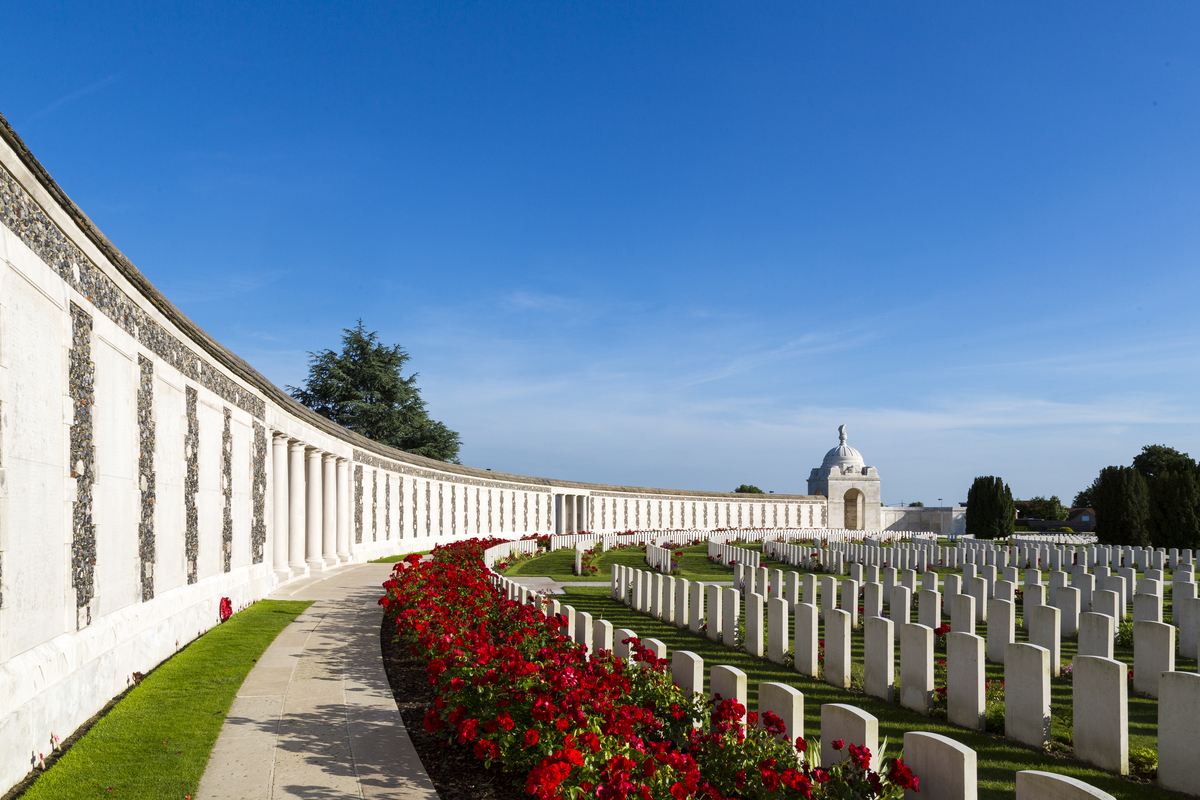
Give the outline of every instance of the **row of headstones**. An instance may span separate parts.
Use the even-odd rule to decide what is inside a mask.
[[[709,539],[707,545],[709,557],[715,559],[721,564],[727,566],[731,564],[758,567],[760,560],[760,552]]]
[[[646,544],[646,560],[651,568],[659,572],[670,572],[672,568],[673,549],[669,548],[660,547],[654,544]]]
[[[1101,565],[1115,568],[1121,566],[1135,567],[1140,570],[1176,568],[1194,563],[1194,552],[1189,549],[1146,548],[1127,546],[1091,544],[1083,545],[1062,545],[1039,541],[1029,541],[1018,538],[1014,544],[996,544],[992,542],[975,540],[960,540],[958,547],[966,552],[969,560],[974,563],[1002,566],[1041,567],[1055,570],[1075,564],[1090,567]]]
[[[600,533],[556,534],[550,536],[550,550],[582,544],[589,548],[599,544],[601,551],[619,545],[669,542],[678,545],[705,538],[722,543],[732,541],[761,541],[771,539],[790,539],[801,538],[834,542],[863,536],[864,532],[845,529],[803,528],[768,528],[711,530],[710,529],[651,530],[628,533]],[[890,532],[876,532],[876,535],[896,537],[914,535],[907,532]]]
[[[911,569],[922,572],[933,566],[957,563],[955,559],[956,548],[938,546],[935,540],[923,540],[915,538],[911,541],[895,542],[889,547],[884,547],[882,543],[869,538],[861,543],[841,543],[835,549],[843,555],[845,561],[865,566],[890,567],[902,570]]]
[[[824,680],[835,687],[849,689],[851,678],[851,631],[857,627],[859,584],[852,578],[841,580],[842,608],[837,608],[839,581],[831,575],[821,578],[821,608],[814,602],[789,603],[784,594],[796,596],[802,586],[805,600],[815,600],[816,576],[775,573],[767,597],[754,589],[766,587],[767,569],[745,570],[757,584],[746,587],[744,626],[741,622],[742,592],[735,588],[701,584],[633,571],[631,593],[625,593],[622,574],[614,569],[613,595],[655,618],[698,632],[707,624],[707,637],[732,648],[742,644],[752,656],[765,657],[782,665],[789,651],[790,610],[794,610],[794,670],[816,679],[819,674],[818,620],[824,618]],[[1015,603],[997,597],[987,600],[990,618],[987,641],[975,634],[976,597],[966,593],[952,596],[952,623],[947,639],[947,704],[950,723],[983,730],[985,717],[986,660],[1005,665],[1006,737],[1041,748],[1050,742],[1050,677],[1060,675],[1061,637],[1060,609],[1044,605],[1031,608],[1029,644],[1015,643]],[[940,625],[941,600],[935,588],[920,591],[919,622],[911,623],[911,588],[901,583],[892,588],[890,619],[882,616],[883,584],[871,583],[864,590],[864,689],[869,694],[927,715],[933,704],[935,631]],[[1128,772],[1127,669],[1113,658],[1115,617],[1086,611],[1082,618],[1073,684],[1077,756],[1083,760],[1123,774]],[[1174,628],[1158,622],[1135,622],[1134,690],[1160,698],[1160,713],[1169,735],[1200,735],[1200,675],[1174,672]],[[894,696],[896,624],[901,634],[899,697]],[[1163,702],[1190,703],[1189,714],[1164,717]],[[1190,762],[1177,758],[1165,777],[1169,783]],[[1200,770],[1195,785],[1200,790]]]
[[[601,551],[632,544],[645,544],[653,542],[671,542],[677,544],[683,544],[699,540],[709,535],[710,531],[698,529],[680,529],[676,530],[640,531],[629,533],[597,533],[555,534],[550,536],[550,550],[583,545],[585,550],[597,548]]]
[[[485,550],[483,559],[486,566],[490,568],[499,560],[506,559],[515,552],[530,554],[536,552],[538,548],[538,542],[534,540],[519,540],[501,543]]]
[[[1072,636],[1081,630],[1087,610],[1110,617],[1112,627],[1126,617],[1126,585],[1133,585],[1133,568],[1120,568],[1121,575],[1108,576],[1106,567],[1096,566],[1099,575],[1090,575],[1084,566],[1075,566],[1071,578],[1073,586],[1066,586],[1067,574],[1061,571],[1051,572],[1048,585],[1041,584],[1041,572],[1033,568],[1025,572],[1023,622],[1050,646],[1051,628],[1056,631],[1054,651],[1061,636]],[[955,598],[965,594],[972,597],[971,610],[964,609],[957,619],[964,626],[993,618],[996,624],[989,627],[990,651],[998,655],[1013,638],[1017,568],[1004,566],[999,574],[995,565],[985,565],[978,576],[974,562],[964,564],[962,578],[952,574],[945,577],[946,614],[953,621]],[[1135,645],[1144,644],[1146,665],[1152,671],[1174,669],[1173,633],[1163,622],[1163,584],[1161,571],[1149,570],[1137,585],[1138,593],[1133,596],[1134,621],[1157,624],[1135,626]],[[921,601],[921,623],[936,629],[941,624],[938,574],[930,571],[921,575],[922,589],[930,595],[918,595],[916,570],[904,570],[898,577],[896,568],[854,564],[850,567],[852,585],[872,586],[880,581],[879,596],[866,589],[867,609],[893,604],[892,595],[897,582],[908,590],[903,606],[907,609],[913,597]],[[1174,578],[1181,650],[1185,657],[1194,658],[1200,638],[1200,607],[1190,565],[1181,565]],[[710,542],[710,551],[734,561],[734,588],[767,596],[768,569],[756,565],[757,552]],[[790,612],[799,602],[799,575],[775,570],[774,596],[787,598]],[[1085,639],[1095,639],[1107,623],[1094,619],[1087,620]],[[814,598],[816,577],[809,575],[805,598]],[[1094,591],[1097,578],[1114,589]],[[1149,678],[1137,690],[1153,694]],[[1112,654],[1111,642],[1107,647],[1087,655]],[[823,592],[824,597],[836,596],[836,583],[832,591]],[[821,604],[836,607],[836,602],[824,598]],[[992,660],[999,662],[1003,656],[993,655]]]
[[[907,764],[920,779],[927,795],[964,799],[975,796],[977,757],[973,750],[947,737],[925,732],[909,732],[904,735],[904,757]],[[844,704],[823,704],[821,710],[821,764],[830,764],[845,756],[831,745],[835,741],[865,745],[873,754],[873,767],[878,767],[878,719],[860,709]],[[626,629],[613,629],[610,622],[551,600],[548,614],[562,616],[564,630],[590,653],[611,649],[618,658],[629,658],[636,632]],[[785,736],[792,740],[803,735],[804,701],[802,693],[787,684],[768,682],[759,684],[760,725],[766,711],[774,714],[784,721]],[[1022,772],[1017,774],[1017,797],[1032,800],[1053,791],[1054,796],[1073,799],[1110,797],[1083,782],[1050,773]],[[713,698],[733,698],[743,705],[747,704],[747,675],[734,667],[719,665],[711,668],[709,674],[710,693]],[[689,651],[676,651],[671,658],[672,680],[685,692],[702,692],[704,663],[701,657]],[[662,660],[667,656],[666,644],[654,639],[643,639],[639,642]],[[522,586],[515,598],[526,604],[538,603],[539,599]]]
[[[1087,613],[1107,615],[1115,626],[1128,617],[1127,610],[1132,600],[1136,654],[1139,642],[1151,643],[1155,651],[1161,651],[1168,635],[1163,614],[1165,584],[1163,571],[1150,568],[1139,581],[1133,568],[1120,567],[1117,574],[1108,574],[1108,567],[1094,566],[1095,574],[1088,573],[1086,566],[1075,565],[1070,575],[1062,571],[1050,572],[1047,584],[1042,584],[1040,570],[1027,569],[1024,576],[1023,601],[1025,626],[1031,626],[1039,615],[1044,619],[1049,612],[1034,610],[1048,605],[1058,611],[1056,617],[1062,636],[1085,635],[1085,627],[1092,629],[1101,624],[1095,620],[1085,624]],[[1182,563],[1175,572],[1172,586],[1174,609],[1174,626],[1179,628],[1180,652],[1186,657],[1195,659],[1200,635],[1200,603],[1192,565]],[[1017,569],[1005,566],[999,574],[993,565],[984,566],[980,575],[974,575],[974,565],[966,564],[963,575],[968,593],[976,598],[976,621],[988,621],[992,599],[1013,600]],[[960,590],[954,576],[947,576],[945,593],[948,600]],[[1165,663],[1156,655],[1153,664]],[[1136,623],[1155,623],[1151,627]]]
[[[970,748],[945,736],[927,732],[906,732],[903,739],[904,760],[920,780],[926,796],[964,800],[977,796],[977,754]],[[632,629],[614,629],[612,623],[551,599],[546,609],[540,596],[511,582],[507,588],[510,599],[541,608],[547,615],[561,617],[564,632],[591,654],[610,649],[617,658],[630,659],[634,639],[660,659],[667,659],[667,645],[653,638],[639,639]],[[872,755],[872,768],[879,768],[878,719],[861,709],[847,704],[822,704],[821,709],[821,764],[829,765],[847,756],[849,743],[868,747]],[[792,686],[776,682],[759,683],[758,708],[760,727],[768,711],[782,719],[785,730],[780,736],[791,741],[804,737],[804,695]],[[1017,800],[1030,800],[1050,796],[1066,800],[1094,800],[1112,797],[1085,783],[1065,776],[1035,771],[1023,771],[1016,774]],[[730,665],[716,665],[709,669],[709,691],[711,699],[734,699],[747,708],[748,679],[745,673]],[[677,650],[670,656],[672,680],[685,694],[704,693],[704,659],[692,651]],[[836,751],[832,744],[840,739],[844,745]]]

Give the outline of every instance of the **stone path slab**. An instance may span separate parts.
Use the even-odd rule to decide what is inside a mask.
[[[406,732],[383,669],[379,640],[382,612],[376,601],[392,564],[367,564],[345,567],[296,582],[270,595],[273,599],[314,600],[313,604],[278,636],[251,671],[236,696],[197,791],[197,800],[329,800],[339,798],[436,800],[437,795]]]

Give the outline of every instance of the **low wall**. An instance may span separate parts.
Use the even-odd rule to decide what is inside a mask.
[[[917,531],[934,533],[941,536],[956,537],[965,534],[965,520],[966,508],[961,506],[949,507],[898,507],[884,506],[880,508],[881,526],[887,530]]]

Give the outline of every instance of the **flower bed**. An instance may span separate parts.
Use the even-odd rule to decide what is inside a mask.
[[[396,565],[380,603],[397,624],[402,644],[425,661],[436,704],[423,721],[426,729],[472,747],[476,758],[527,774],[526,790],[540,800],[597,796],[606,800],[666,798],[875,798],[896,798],[917,780],[898,759],[887,762],[887,777],[869,770],[869,756],[855,746],[850,758],[835,765],[815,766],[796,751],[807,749],[803,740],[789,741],[778,718],[768,714],[760,728],[758,718],[730,699],[713,706],[698,695],[689,699],[671,682],[668,664],[631,640],[637,663],[634,667],[605,650],[588,659],[582,647],[561,634],[561,618],[547,618],[541,611],[506,600],[490,583],[481,559],[484,549],[500,540],[470,540],[437,549],[428,563],[412,556]]]

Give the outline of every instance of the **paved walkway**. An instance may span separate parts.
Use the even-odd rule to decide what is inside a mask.
[[[272,594],[272,599],[313,600],[313,605],[278,636],[246,678],[226,720],[198,788],[197,800],[329,800],[339,798],[436,800],[437,795],[411,743],[395,703],[383,668],[378,637],[383,614],[376,602],[392,564],[362,564],[303,579]]]

